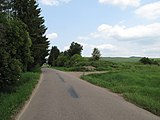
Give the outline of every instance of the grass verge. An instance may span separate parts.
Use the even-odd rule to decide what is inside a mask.
[[[0,93],[0,120],[9,120],[13,119],[14,116],[24,104],[27,99],[28,99],[36,85],[40,77],[40,72],[24,72],[26,73],[22,73],[19,84],[17,86],[16,85],[15,92],[9,93]]]
[[[155,114],[160,116],[160,67],[158,66],[139,66],[141,67],[136,67],[129,70],[122,70],[114,72],[107,73],[101,74],[94,74],[80,77],[83,79],[91,83],[102,87],[111,89],[111,91],[122,94],[127,100]]]

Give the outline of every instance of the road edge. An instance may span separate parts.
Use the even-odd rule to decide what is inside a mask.
[[[19,120],[28,107],[31,102],[31,101],[38,90],[39,87],[42,82],[43,78],[43,72],[42,72],[39,79],[37,84],[33,90],[32,93],[27,101],[25,101],[24,105],[22,107],[15,116],[14,119],[15,120]]]

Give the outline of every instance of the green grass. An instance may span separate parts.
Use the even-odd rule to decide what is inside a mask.
[[[129,63],[139,62],[139,60],[143,57],[127,57],[129,58],[125,57],[102,57],[101,60],[111,61],[112,62],[118,63],[131,62]],[[155,60],[157,61],[160,61],[160,58],[150,58]]]
[[[22,73],[19,84],[17,85],[15,91],[16,89],[16,91],[9,93],[0,93],[0,120],[9,120],[13,119],[14,116],[24,104],[27,99],[28,99],[32,92],[32,91],[37,83],[39,79],[40,75],[40,72],[25,72],[27,73]]]
[[[138,65],[140,66],[135,66],[129,69],[123,69],[115,72],[111,72],[102,74],[95,74],[84,76],[82,76],[82,78],[91,83],[102,87],[111,89],[111,91],[122,94],[127,100],[132,102],[137,105],[157,115],[160,115],[160,67],[158,66],[152,66]]]

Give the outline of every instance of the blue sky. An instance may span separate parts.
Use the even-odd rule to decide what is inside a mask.
[[[91,56],[93,48],[97,47],[101,52],[102,56],[113,57],[122,57],[139,56],[156,57],[160,57],[160,0],[39,0],[39,5],[42,10],[42,15],[45,19],[45,24],[48,28],[47,33],[46,33],[50,41],[50,46],[57,46],[62,51],[67,50],[73,41],[77,42],[83,45],[83,56]]]

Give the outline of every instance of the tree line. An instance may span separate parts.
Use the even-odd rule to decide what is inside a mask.
[[[21,72],[30,71],[31,71],[37,68],[47,61],[46,60],[45,57],[49,55],[48,54],[49,50],[48,51],[49,42],[46,37],[45,33],[47,29],[45,25],[44,24],[44,19],[41,15],[41,9],[40,9],[36,0],[0,0],[0,88],[2,88],[6,86],[15,84],[19,79]]]
[[[57,46],[52,47],[51,50],[48,60],[48,64],[51,66],[60,67],[68,67],[83,66],[88,65],[88,59],[86,59],[81,55],[82,53],[83,47],[82,45],[75,42],[72,42],[68,50],[60,52],[60,51],[57,47]],[[96,48],[93,49],[92,58],[91,56],[90,61],[95,61],[99,60],[101,55],[99,50]]]

